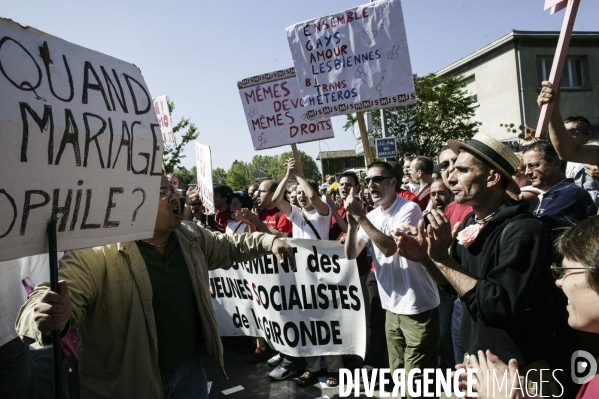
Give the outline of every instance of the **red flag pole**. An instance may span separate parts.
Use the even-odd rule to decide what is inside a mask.
[[[570,40],[580,1],[581,0],[567,0],[568,3],[561,31],[549,78],[554,90],[559,90],[563,68],[568,50]],[[548,127],[549,122],[553,109],[553,103],[549,103],[542,107],[536,131],[541,138],[545,137]]]

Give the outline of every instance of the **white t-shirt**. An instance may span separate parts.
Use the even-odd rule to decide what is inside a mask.
[[[418,314],[439,306],[439,297],[437,287],[425,270],[419,263],[408,260],[396,253],[390,257],[386,257],[372,242],[364,230],[360,227],[356,236],[368,244],[373,254],[374,265],[382,307],[396,314],[410,315]],[[366,215],[368,219],[374,226],[385,234],[390,235],[403,224],[408,224],[415,227],[422,218],[422,212],[417,204],[398,196],[395,201],[386,211],[378,207]]]
[[[21,281],[25,279],[28,284],[33,287],[38,284],[45,281],[49,281],[50,274],[49,269],[49,259],[47,254],[43,254],[0,262],[0,347],[18,336],[14,326],[20,309],[27,299],[27,294],[23,286]],[[62,253],[59,253],[58,259],[62,258]]]
[[[292,209],[289,215],[286,215],[288,219],[292,222],[292,234],[293,238],[314,239],[318,239],[312,229],[304,219],[303,214],[310,221],[320,236],[320,239],[327,240],[329,239],[329,234],[331,218],[331,212],[329,207],[328,215],[324,216],[319,214],[316,209],[314,209],[308,212],[296,206],[292,205]]]
[[[229,220],[227,225],[226,227],[225,234],[231,235],[238,234],[242,234],[246,232],[247,232],[248,225],[242,221],[237,222],[234,220]]]

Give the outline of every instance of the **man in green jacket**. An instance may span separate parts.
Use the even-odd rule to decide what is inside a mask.
[[[26,343],[51,344],[51,331],[59,330],[65,333],[71,325],[78,325],[81,398],[207,398],[207,384],[199,353],[207,353],[215,357],[223,368],[223,350],[210,298],[208,269],[229,268],[234,261],[244,261],[272,252],[282,263],[288,260],[295,271],[295,259],[291,248],[273,235],[258,233],[233,236],[210,232],[191,223],[181,221],[179,200],[167,179],[163,175],[160,190],[160,199],[153,238],[67,252],[59,263],[59,293],[51,292],[47,283],[38,285],[21,309],[16,324],[19,335]]]

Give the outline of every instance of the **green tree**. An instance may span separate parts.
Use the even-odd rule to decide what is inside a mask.
[[[229,186],[235,191],[240,191],[248,188],[255,181],[251,174],[247,163],[240,161],[235,160],[226,175],[225,183]]]
[[[269,167],[270,161],[271,156],[267,156],[255,155],[252,160],[248,165],[250,171],[250,175],[259,181],[269,177],[268,171]]]
[[[214,184],[225,184],[227,173],[223,168],[218,167],[218,168],[213,169],[212,174],[213,185]]]
[[[432,157],[436,156],[449,140],[467,141],[476,133],[481,123],[473,120],[475,110],[471,107],[475,100],[466,92],[459,77],[440,77],[433,74],[423,76],[414,75],[417,103],[411,105],[386,109],[388,136],[396,136],[397,142],[398,154],[411,154]],[[380,112],[373,112],[373,137],[382,137]],[[348,115],[348,121],[344,127],[347,131],[355,121],[352,115]]]
[[[164,166],[167,173],[172,173],[186,155],[181,154],[186,144],[194,140],[200,135],[194,123],[190,122],[189,118],[181,117],[181,120],[175,125],[174,125],[172,130],[176,137],[177,133],[182,132],[180,139],[176,140],[177,144],[172,148],[164,148],[163,157]],[[167,98],[167,102],[169,109],[169,113],[171,116],[175,108],[175,104]]]

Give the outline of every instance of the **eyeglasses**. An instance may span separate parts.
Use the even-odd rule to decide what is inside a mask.
[[[567,273],[567,271],[572,270],[586,270],[590,269],[586,267],[570,268],[569,268],[557,266],[556,267],[554,263],[551,267],[551,269],[553,276],[556,280],[560,280],[565,278],[566,277],[571,274],[576,274],[574,273]],[[578,272],[576,273],[580,273],[582,272]]]
[[[450,159],[452,160],[445,161],[439,164],[439,167],[440,171],[444,171],[448,169],[451,164],[455,164],[457,157],[455,158]]]
[[[380,183],[384,180],[390,178],[394,178],[391,176],[375,176],[371,177],[367,177],[364,179],[367,186],[371,181],[376,184]]]
[[[570,128],[572,129],[568,129],[568,132],[572,135],[582,134],[585,133],[581,130],[574,128]]]
[[[171,188],[168,188],[165,187],[160,189],[160,199],[164,200],[165,199],[170,199],[172,195],[177,195],[174,188],[170,187]]]

